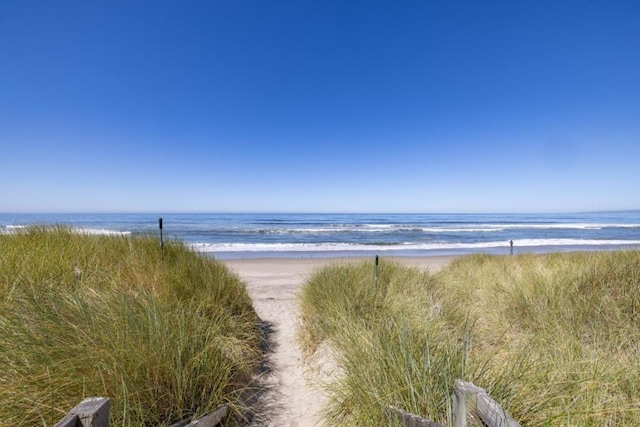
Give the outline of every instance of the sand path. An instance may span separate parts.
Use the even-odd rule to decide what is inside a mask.
[[[345,259],[269,259],[229,260],[223,261],[247,283],[247,288],[253,300],[255,309],[262,320],[273,325],[274,332],[271,338],[275,343],[273,352],[270,356],[273,374],[268,378],[270,414],[265,425],[276,427],[302,427],[323,426],[319,412],[326,399],[321,390],[313,386],[316,369],[310,369],[304,364],[301,351],[296,341],[296,333],[298,321],[298,308],[297,297],[304,281],[317,268],[328,263],[345,262]],[[451,257],[431,257],[427,258],[407,258],[399,260],[407,264],[432,269],[436,269],[450,261]]]
[[[272,395],[269,400],[273,406],[267,425],[294,427],[321,426],[318,414],[321,406],[325,399],[321,392],[310,385],[309,371],[304,369],[301,351],[296,342],[296,332],[298,317],[297,295],[305,279],[319,264],[317,260],[261,259],[257,260],[234,260],[225,262],[246,281],[248,290],[253,300],[255,309],[262,320],[271,323],[274,329],[272,338],[275,342],[274,351],[271,355],[271,362],[274,372],[268,380]]]

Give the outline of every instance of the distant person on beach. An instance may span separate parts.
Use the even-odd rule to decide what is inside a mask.
[[[510,254],[513,255],[513,240],[510,240]]]

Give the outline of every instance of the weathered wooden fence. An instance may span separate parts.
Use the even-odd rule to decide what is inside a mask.
[[[453,403],[453,427],[467,427],[469,413],[475,419],[481,420],[484,425],[488,427],[521,427],[485,390],[471,383],[457,379],[454,385],[454,393],[452,397]],[[437,423],[407,412],[401,409],[392,407],[388,407],[388,413],[399,421],[404,427],[446,427],[444,424]]]
[[[521,427],[484,389],[459,379],[454,383],[453,404],[453,427],[467,427],[469,414],[473,419],[480,420],[486,427]],[[55,427],[109,427],[109,399],[96,397],[85,399],[68,413]],[[229,411],[227,405],[221,405],[213,412],[197,420],[184,420],[174,424],[169,427],[216,427],[227,417]],[[398,408],[388,406],[387,411],[389,416],[398,420],[404,427],[446,427],[445,425],[431,421]]]
[[[108,427],[109,423],[109,398],[92,397],[84,400],[70,411],[64,418],[55,425],[55,427]],[[215,411],[197,420],[193,421],[189,419],[181,421],[170,426],[171,427],[214,427],[220,424],[228,414],[228,405],[224,404],[218,407]]]

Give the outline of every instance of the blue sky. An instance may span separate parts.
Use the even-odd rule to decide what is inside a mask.
[[[183,1],[143,1],[40,2],[25,0],[0,4],[0,212],[551,212],[640,209],[640,2],[632,1]]]

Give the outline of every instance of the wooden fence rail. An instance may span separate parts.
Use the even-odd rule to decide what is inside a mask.
[[[391,418],[396,420],[405,427],[447,427],[442,424],[431,421],[398,408],[394,407],[387,407],[387,415]]]
[[[211,413],[206,415],[198,420],[193,421],[187,420],[174,424],[169,427],[214,427],[220,424],[228,414],[228,405],[223,404]]]
[[[474,418],[481,420],[488,427],[521,427],[494,399],[493,400],[485,390],[471,383],[457,379],[454,384],[453,403],[453,427],[467,427],[467,418],[470,412]],[[92,397],[84,400],[70,411],[55,427],[109,427],[109,398]],[[446,427],[445,425],[428,420],[395,407],[387,407],[387,414],[397,420],[405,427]],[[220,406],[214,411],[195,421],[185,420],[174,424],[170,427],[214,427],[220,424],[229,413],[227,404]]]
[[[452,397],[453,403],[453,427],[467,427],[468,416],[470,412],[475,419],[479,419],[488,427],[520,427],[519,423],[509,416],[504,410],[485,390],[471,383],[457,379],[454,385],[454,392]],[[405,427],[446,427],[444,424],[437,423],[407,412],[401,409],[392,407],[388,407],[386,411]]]

